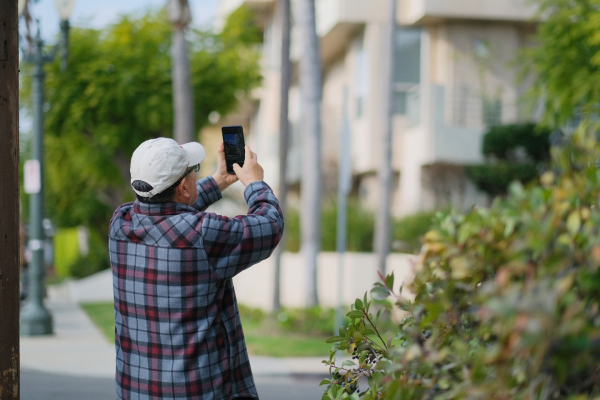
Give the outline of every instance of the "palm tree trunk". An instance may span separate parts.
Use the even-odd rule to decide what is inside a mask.
[[[396,0],[388,0],[388,20],[386,26],[384,49],[383,54],[385,58],[383,65],[383,89],[384,96],[382,104],[383,116],[383,125],[381,147],[382,151],[380,167],[378,173],[381,197],[376,220],[374,244],[377,255],[378,269],[385,275],[387,257],[390,251],[391,215],[392,183],[392,141],[393,119],[393,75],[394,53],[394,38],[396,26]]]
[[[291,35],[291,23],[290,0],[279,0],[281,14],[282,34],[281,67],[280,98],[280,109],[279,124],[280,130],[279,153],[279,197],[280,205],[285,214],[287,206],[287,195],[288,187],[286,179],[287,171],[287,158],[289,143],[289,122],[288,118],[289,100],[289,91],[291,79],[290,45]],[[283,237],[275,251],[274,293],[273,302],[273,310],[278,311],[281,306],[281,295],[280,291],[281,273],[281,262],[282,254],[285,248],[285,233]]]
[[[185,31],[191,20],[191,14],[187,0],[169,0],[169,16],[173,31],[172,36],[171,58],[172,62],[173,107],[174,113],[174,130],[173,135],[175,140],[179,143],[186,143],[195,140],[194,136],[194,101],[191,81],[189,61]]]
[[[321,107],[322,89],[321,66],[315,16],[315,0],[300,0],[300,20],[303,42],[303,54],[300,64],[300,86],[302,97],[302,135],[303,145],[302,150],[303,170],[301,184],[302,195],[301,221],[302,239],[301,249],[304,259],[307,277],[307,298],[308,306],[318,305],[317,282],[317,256],[320,250],[321,232],[321,209],[320,205],[322,181],[321,176]]]

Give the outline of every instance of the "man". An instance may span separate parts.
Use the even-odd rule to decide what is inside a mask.
[[[137,197],[135,202],[122,205],[116,210],[110,223],[109,244],[114,284],[116,367],[116,386],[118,399],[258,399],[252,375],[238,311],[232,278],[245,269],[269,257],[281,238],[283,231],[283,216],[277,200],[269,186],[263,180],[263,169],[257,162],[256,155],[246,145],[244,166],[234,165],[235,175],[227,173],[223,145],[219,147],[217,173],[196,182],[196,175],[206,150],[198,143],[178,144],[172,139],[160,138],[144,142],[135,151],[131,160],[131,183]],[[246,187],[244,194],[249,208],[247,215],[230,218],[205,212],[207,207],[221,198],[221,191],[239,179]]]

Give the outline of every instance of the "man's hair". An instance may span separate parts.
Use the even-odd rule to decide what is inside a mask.
[[[169,202],[173,201],[175,193],[176,188],[181,182],[184,179],[191,173],[193,169],[188,169],[183,177],[178,180],[173,184],[162,192],[157,194],[152,197],[144,197],[137,194],[136,193],[136,197],[139,202],[150,204],[157,204]],[[133,188],[139,191],[147,192],[152,190],[154,188],[145,181],[137,180],[132,183]]]

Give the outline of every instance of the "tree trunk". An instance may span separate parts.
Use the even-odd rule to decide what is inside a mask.
[[[301,249],[304,259],[307,277],[307,296],[308,306],[318,305],[317,282],[317,256],[320,250],[321,234],[321,189],[322,185],[321,170],[321,105],[322,91],[321,64],[315,17],[315,0],[300,0],[300,21],[303,43],[303,54],[300,64],[300,88],[302,96],[301,106],[302,110],[302,166],[303,170],[301,184],[302,195],[301,224],[302,238]]]
[[[195,141],[194,122],[194,102],[190,71],[189,60],[185,36],[185,32],[191,20],[191,14],[187,0],[169,0],[169,18],[173,28],[171,49],[173,96],[174,126],[173,137],[179,143],[184,143]]]
[[[383,91],[384,95],[382,105],[383,117],[383,124],[381,146],[381,162],[378,174],[380,189],[380,202],[377,214],[375,232],[374,245],[377,255],[378,269],[385,275],[387,257],[390,250],[392,179],[392,141],[393,119],[393,75],[394,53],[394,40],[396,25],[396,0],[388,0],[388,19],[385,32],[383,54],[385,58],[383,64]]]
[[[287,197],[288,187],[286,179],[287,171],[287,158],[289,143],[289,122],[288,118],[289,100],[289,91],[291,79],[290,45],[291,35],[291,21],[290,0],[279,0],[281,16],[282,32],[281,65],[280,100],[280,105],[279,126],[280,130],[279,153],[279,199],[281,207],[285,214],[287,206]],[[273,302],[273,310],[278,311],[281,306],[281,296],[280,292],[281,280],[281,262],[282,254],[285,248],[285,232],[283,237],[275,251],[274,293]]]
[[[18,47],[18,20],[16,0],[0,1],[0,41],[3,45],[0,54],[0,140],[2,144],[0,148],[0,253],[3,257],[0,266],[0,399],[19,399],[20,364],[19,357],[19,245],[20,238],[19,220],[19,160],[18,113],[19,105],[18,66],[19,62]]]

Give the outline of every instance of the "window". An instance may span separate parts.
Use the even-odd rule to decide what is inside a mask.
[[[393,73],[394,85],[394,110],[396,114],[406,115],[412,107],[410,104],[411,99],[418,99],[418,96],[412,96],[417,90],[420,82],[421,56],[421,29],[405,29],[397,28],[395,36],[394,69]]]
[[[366,52],[363,45],[363,38],[362,36],[355,42],[356,60],[355,91],[355,106],[356,118],[360,118],[364,115],[365,101],[368,89],[368,60]]]

